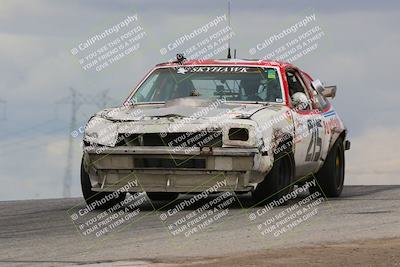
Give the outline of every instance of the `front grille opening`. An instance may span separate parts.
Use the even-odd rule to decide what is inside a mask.
[[[164,135],[157,133],[131,134],[119,134],[116,146],[158,146],[181,147],[222,147],[222,133],[218,131],[212,131],[210,132],[204,131],[200,132],[186,132],[168,133]]]
[[[160,158],[138,158],[134,159],[134,164],[135,168],[151,168],[174,169],[185,168],[200,169],[205,169],[206,167],[206,160],[204,159],[180,159]]]
[[[160,134],[156,133],[149,133],[147,134],[143,134],[142,136],[143,140],[142,144],[145,146],[165,146],[165,140],[164,142]]]
[[[249,134],[248,129],[244,128],[230,128],[229,133],[229,139],[232,140],[247,141],[249,138]]]
[[[118,137],[116,144],[116,146],[139,146],[139,139],[140,135],[138,134],[131,134],[128,133],[124,134],[119,134]]]

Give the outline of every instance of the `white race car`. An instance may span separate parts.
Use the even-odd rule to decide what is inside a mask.
[[[131,93],[121,107],[106,109],[95,114],[86,125],[84,137],[84,151],[81,169],[81,181],[84,198],[88,204],[96,203],[97,208],[108,207],[123,200],[127,192],[146,192],[151,200],[176,199],[179,193],[202,192],[213,186],[219,191],[251,192],[258,203],[279,198],[291,191],[294,185],[315,177],[319,185],[312,190],[322,190],[327,197],[338,197],[343,189],[345,161],[344,151],[350,148],[350,143],[346,138],[347,129],[327,98],[335,96],[336,86],[324,87],[319,80],[314,80],[306,73],[291,64],[273,61],[228,59],[224,60],[179,60],[175,62],[160,64],[153,68]]]

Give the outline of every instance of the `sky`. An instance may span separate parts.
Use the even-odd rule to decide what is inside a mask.
[[[0,180],[0,200],[62,197],[63,181],[67,160],[68,142],[72,113],[76,114],[76,128],[84,124],[92,114],[105,106],[114,106],[120,104],[139,81],[155,64],[167,61],[178,52],[184,51],[227,26],[227,19],[164,54],[160,51],[181,37],[216,19],[227,14],[227,1],[111,1],[99,0],[93,1],[2,0],[0,6]],[[316,42],[318,47],[292,63],[328,84],[337,84],[338,90],[337,97],[332,101],[337,111],[349,129],[352,148],[347,154],[346,184],[399,184],[400,161],[396,151],[400,144],[398,137],[400,133],[398,103],[400,96],[393,70],[399,69],[400,17],[400,3],[396,1],[241,1],[231,0],[231,27],[234,34],[230,40],[231,46],[237,49],[238,58],[252,58],[261,57],[307,30],[317,27],[324,35]],[[138,18],[123,29],[137,29],[145,35],[137,42],[138,48],[100,71],[94,69],[84,70],[80,60],[106,43],[121,35],[123,31],[113,33],[75,55],[70,51],[92,37],[124,21],[129,16]],[[292,33],[269,47],[252,54],[250,50],[271,36],[279,33],[313,14],[315,19],[296,33]],[[81,154],[80,135],[74,138],[72,196],[81,196],[79,169]],[[76,90],[79,107],[72,109],[71,100],[71,88]],[[223,59],[227,55],[223,51],[215,56]]]

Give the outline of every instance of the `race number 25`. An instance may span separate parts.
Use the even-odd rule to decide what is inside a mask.
[[[311,139],[307,150],[306,157],[306,161],[316,161],[319,159],[321,152],[322,144],[322,140],[320,136],[320,132],[319,128],[322,128],[321,120],[312,119],[307,121],[308,128],[309,132],[311,135]]]

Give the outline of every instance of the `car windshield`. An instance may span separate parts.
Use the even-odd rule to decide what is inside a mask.
[[[268,68],[237,66],[181,66],[175,67],[161,68],[154,70],[136,91],[130,100],[132,102],[162,102],[178,98],[193,96],[211,99],[223,98],[227,101],[269,102],[274,102],[279,103],[283,102],[281,85],[277,69],[273,68]]]

